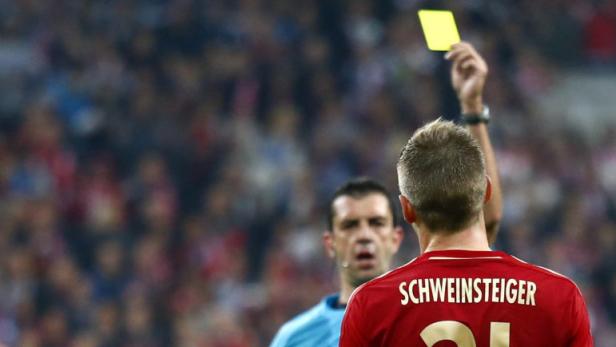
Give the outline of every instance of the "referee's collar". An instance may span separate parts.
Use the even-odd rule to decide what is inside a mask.
[[[346,306],[346,304],[340,304],[339,301],[340,294],[336,293],[328,296],[324,298],[324,300],[325,304],[328,309],[337,310],[345,310]]]

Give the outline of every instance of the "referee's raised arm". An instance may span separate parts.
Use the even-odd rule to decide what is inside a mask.
[[[502,215],[502,196],[499,175],[494,153],[489,136],[487,125],[490,120],[489,108],[483,102],[483,92],[488,72],[488,67],[485,61],[472,45],[466,42],[461,42],[452,46],[451,50],[446,54],[445,58],[452,62],[451,73],[452,86],[456,92],[459,101],[462,114],[462,120],[466,125],[471,133],[479,142],[485,158],[486,173],[491,182],[491,197],[486,203],[484,209],[485,224],[490,245],[495,242]]]

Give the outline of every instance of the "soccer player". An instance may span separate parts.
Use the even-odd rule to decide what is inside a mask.
[[[341,347],[383,346],[392,347],[426,346],[489,347],[523,346],[528,347],[585,347],[593,345],[586,307],[580,291],[571,280],[552,271],[529,264],[503,252],[490,250],[482,210],[484,203],[490,199],[491,185],[486,173],[484,157],[477,141],[468,130],[447,121],[437,120],[417,130],[402,150],[397,167],[401,203],[404,219],[411,224],[418,238],[421,255],[408,263],[359,287],[352,295],[343,321],[340,342]],[[447,55],[453,61],[452,71],[460,86],[486,73],[485,63],[470,45],[463,43],[455,46]]]
[[[283,325],[271,344],[271,347],[338,346],[342,319],[348,299],[355,288],[388,270],[403,237],[402,228],[396,224],[396,210],[391,201],[389,192],[380,184],[372,180],[360,179],[347,182],[334,193],[329,205],[328,228],[323,237],[326,250],[329,256],[335,260],[341,287],[340,293],[325,297],[320,303]],[[457,75],[452,75],[452,83],[457,91],[458,99],[469,130],[479,143],[485,155],[488,174],[492,177],[492,200],[484,206],[486,228],[490,242],[495,239],[502,210],[499,181],[495,161],[486,126],[488,120],[482,100],[482,96],[485,79],[485,74],[471,78],[460,80]]]

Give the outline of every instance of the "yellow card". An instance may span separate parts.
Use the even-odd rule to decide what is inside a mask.
[[[451,11],[436,10],[419,10],[418,13],[420,21],[429,50],[438,51],[449,51],[452,44],[460,42],[460,38],[453,14]]]

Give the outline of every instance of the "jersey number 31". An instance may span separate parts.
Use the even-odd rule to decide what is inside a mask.
[[[433,347],[436,343],[447,340],[452,341],[459,347],[476,347],[476,342],[472,332],[465,324],[457,321],[441,321],[430,324],[421,331],[420,335],[425,344],[429,347]],[[510,323],[498,322],[490,322],[490,347],[509,347],[510,327]]]

